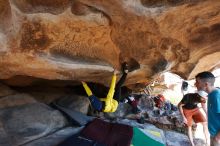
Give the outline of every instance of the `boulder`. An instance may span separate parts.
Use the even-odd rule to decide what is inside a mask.
[[[19,94],[18,96],[14,95],[11,97],[5,97],[4,102],[6,103],[10,103],[11,101],[11,104],[5,104],[1,107],[0,114],[0,145],[3,146],[7,146],[11,145],[16,146],[24,144],[33,140],[38,139],[49,134],[54,132],[61,128],[62,128],[67,125],[67,121],[59,111],[53,109],[46,105],[42,103],[37,102],[29,96],[24,94]],[[1,100],[3,99],[2,97]]]
[[[171,131],[165,131],[166,142],[167,146],[191,146],[188,136],[177,132]],[[205,142],[201,139],[194,139],[195,146],[205,146]]]
[[[10,95],[15,93],[15,91],[11,89],[9,89],[11,88],[5,85],[0,83],[0,98],[6,96]]]
[[[56,131],[56,132],[46,136],[39,139],[37,139],[28,143],[23,145],[24,146],[53,146],[57,145],[69,137],[80,132],[81,131],[83,127],[66,127],[68,128],[64,128],[58,131]]]
[[[89,97],[84,96],[74,95],[66,95],[63,97],[61,97],[55,102],[59,105],[69,109],[72,110],[78,111],[82,113],[87,114],[89,109],[90,102],[88,98]]]
[[[19,93],[11,95],[10,95],[0,98],[0,109],[8,108],[16,106],[20,106],[22,105],[36,103],[36,101],[31,95],[23,93]]]

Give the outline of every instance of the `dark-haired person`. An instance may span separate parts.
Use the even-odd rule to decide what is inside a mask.
[[[183,80],[181,87],[181,89],[183,96],[188,93],[188,89],[189,85],[188,82],[184,81]]]
[[[206,72],[202,72],[196,75],[196,79],[195,86],[196,86],[198,90],[202,90],[208,93],[208,127],[211,138],[210,139],[210,145],[213,146],[220,146],[220,89],[214,87],[215,77],[211,72],[205,71]]]
[[[178,105],[180,112],[183,118],[183,122],[187,125],[188,135],[190,141],[192,146],[194,146],[192,131],[192,127],[193,121],[196,123],[201,123],[203,126],[203,130],[206,140],[206,144],[209,140],[208,139],[208,131],[207,126],[206,119],[203,115],[198,106],[199,103],[205,103],[206,101],[206,99],[202,96],[204,95],[200,95],[197,93],[189,93],[185,95],[184,95],[182,99]]]

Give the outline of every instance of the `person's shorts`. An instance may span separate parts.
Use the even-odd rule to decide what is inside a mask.
[[[204,117],[202,113],[199,109],[200,108],[195,108],[197,109],[183,109],[184,114],[187,120],[187,126],[192,126],[194,120],[195,123],[206,122],[206,118]]]

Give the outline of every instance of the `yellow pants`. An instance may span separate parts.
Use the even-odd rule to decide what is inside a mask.
[[[101,101],[105,102],[105,106],[103,110],[103,112],[114,112],[116,111],[118,106],[118,102],[115,100],[113,98],[115,90],[116,80],[116,75],[113,75],[109,91],[106,98],[100,98]],[[82,82],[84,88],[88,96],[94,95],[93,94],[91,90],[85,82]]]

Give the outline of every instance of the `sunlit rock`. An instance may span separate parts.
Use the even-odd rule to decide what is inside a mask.
[[[147,0],[134,1],[130,0],[113,0],[109,1],[91,0],[78,0],[73,2],[68,0],[54,0],[56,1],[42,0],[31,1],[25,0],[5,0],[0,3],[0,17],[2,21],[0,23],[0,79],[8,79],[18,76],[25,76],[53,80],[64,80],[97,82],[103,84],[108,85],[111,79],[112,71],[116,69],[121,72],[121,64],[126,61],[132,67],[132,59],[136,64],[136,70],[131,72],[125,84],[134,87],[143,83],[148,83],[152,80],[159,74],[165,71],[174,72],[185,78],[193,78],[196,73],[205,70],[211,70],[218,65],[220,37],[220,1],[216,0],[212,1],[194,1],[180,0],[176,1],[170,0],[151,1]]]

